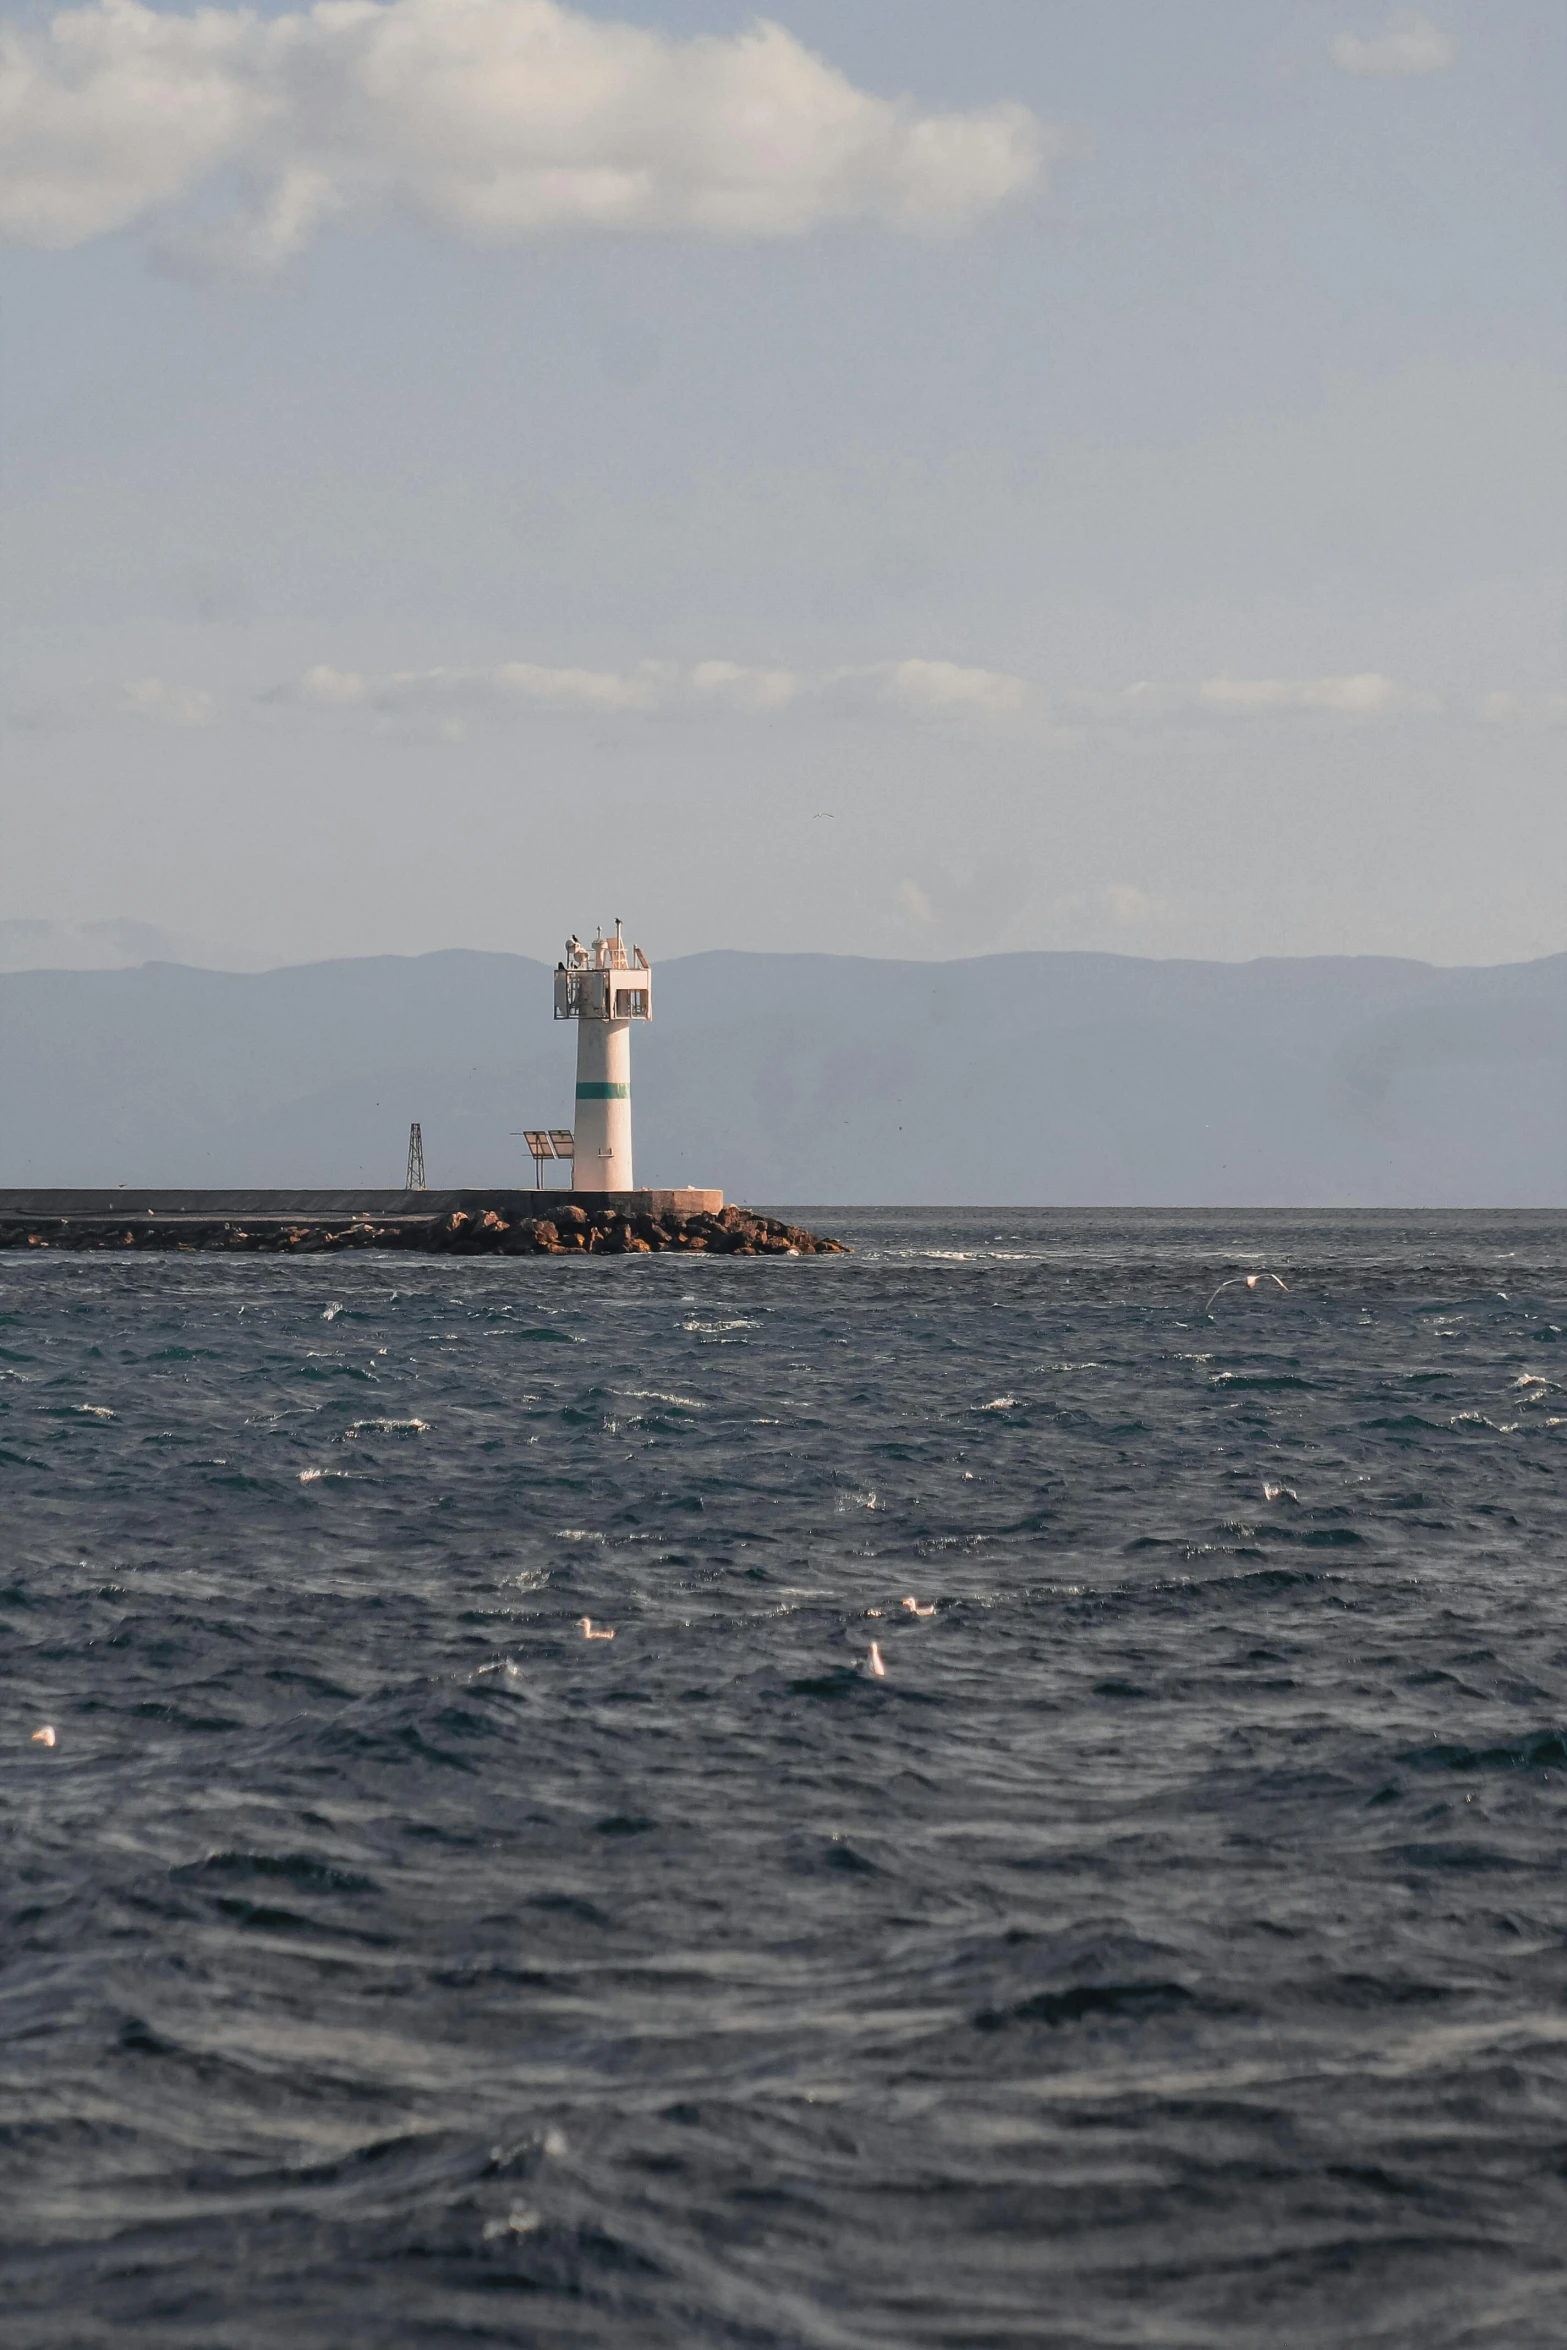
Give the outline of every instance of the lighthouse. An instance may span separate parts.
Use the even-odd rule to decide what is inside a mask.
[[[630,1036],[633,1023],[651,1018],[651,971],[641,947],[626,948],[619,918],[611,937],[598,932],[588,947],[573,934],[554,976],[554,1017],[578,1021],[573,1190],[629,1194],[633,1189],[630,1081]]]

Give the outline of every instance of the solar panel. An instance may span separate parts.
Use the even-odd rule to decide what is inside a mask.
[[[571,1130],[550,1130],[549,1139],[553,1145],[556,1156],[563,1159],[574,1157],[574,1138]]]

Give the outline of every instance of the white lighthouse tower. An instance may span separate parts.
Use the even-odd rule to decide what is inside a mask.
[[[573,1188],[578,1191],[628,1193],[633,1190],[630,1082],[630,1036],[632,1023],[651,1018],[651,971],[641,947],[626,948],[618,918],[613,936],[596,935],[590,947],[573,936],[555,973],[554,1018],[577,1020],[578,1032]]]

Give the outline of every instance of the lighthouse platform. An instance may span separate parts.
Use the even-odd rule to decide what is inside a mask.
[[[272,1189],[139,1189],[122,1186],[113,1188],[0,1188],[0,1223],[30,1217],[99,1220],[133,1216],[277,1218],[285,1221],[365,1215],[406,1219],[437,1218],[480,1200],[487,1205],[505,1202],[516,1212],[537,1212],[566,1204],[574,1195],[567,1191],[516,1189],[371,1190],[326,1188]],[[589,1194],[593,1207],[607,1207],[625,1214],[686,1216],[721,1213],[725,1203],[721,1189],[682,1188]]]

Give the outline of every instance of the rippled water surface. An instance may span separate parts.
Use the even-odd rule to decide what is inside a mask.
[[[1567,2335],[1567,1219],[817,1211],[857,1252],[844,1260],[0,1259],[0,1802],[0,2281],[11,2344],[222,2350],[442,2344],[863,2346],[1476,2344],[1556,2350]]]

